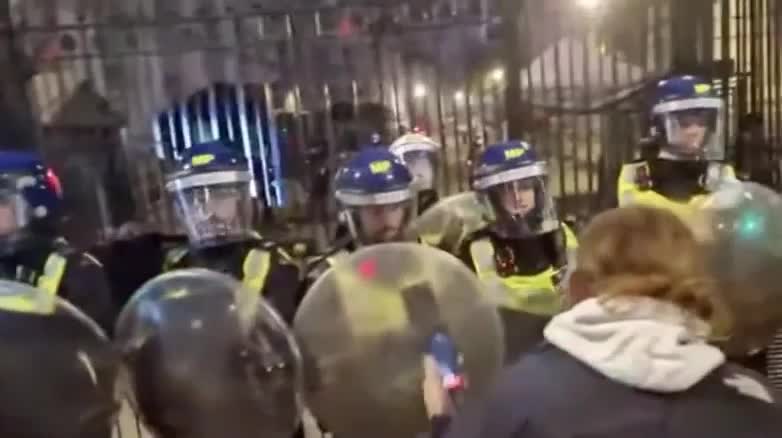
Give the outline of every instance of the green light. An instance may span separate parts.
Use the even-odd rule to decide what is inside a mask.
[[[738,226],[738,231],[741,236],[747,238],[755,238],[765,233],[765,218],[756,212],[745,212],[740,218]]]

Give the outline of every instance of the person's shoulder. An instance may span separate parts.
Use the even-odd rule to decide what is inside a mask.
[[[551,387],[563,385],[567,386],[569,382],[582,381],[595,378],[595,373],[583,364],[565,352],[545,341],[520,357],[518,361],[506,369],[504,377],[511,390],[522,390],[526,393],[535,392],[547,393]]]

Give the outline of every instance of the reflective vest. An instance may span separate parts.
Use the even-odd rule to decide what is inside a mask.
[[[248,290],[255,291],[263,291],[271,266],[271,254],[269,251],[260,249],[253,249],[249,251],[244,260],[242,270],[243,276],[242,283]]]
[[[54,252],[49,255],[46,261],[42,272],[35,281],[35,288],[29,288],[26,293],[10,295],[6,296],[0,295],[0,309],[11,311],[26,313],[45,314],[50,314],[56,309],[56,299],[67,265],[67,258],[58,252]],[[44,294],[40,294],[41,290]]]
[[[502,277],[497,273],[494,246],[489,238],[484,238],[472,242],[469,249],[476,274],[481,281],[488,286],[486,290],[497,306],[538,315],[549,316],[560,312],[562,298],[555,279],[566,274],[563,270],[571,270],[575,262],[573,255],[578,246],[577,239],[571,229],[563,223],[562,225],[565,235],[569,266],[559,268],[551,267],[538,274],[529,276],[515,276]]]
[[[272,255],[269,250],[259,248],[248,251],[244,259],[242,267],[242,276],[241,281],[244,286],[250,290],[261,291],[263,290],[271,268],[272,260]],[[175,269],[176,264],[180,262],[187,254],[189,249],[185,247],[173,249],[166,257],[164,271],[169,271]],[[284,259],[289,257],[284,251],[280,251]]]
[[[618,205],[621,207],[630,205],[641,204],[666,209],[685,219],[689,216],[693,206],[703,199],[705,195],[696,195],[686,201],[673,200],[655,191],[644,180],[649,180],[650,170],[647,162],[638,162],[624,165],[621,170],[617,186]],[[732,166],[719,163],[711,163],[707,171],[705,187],[710,188],[716,187],[720,182],[736,180],[735,172]]]

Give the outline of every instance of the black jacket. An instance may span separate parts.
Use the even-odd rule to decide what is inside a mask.
[[[246,259],[251,250],[257,249],[269,252],[271,256],[269,271],[265,279],[265,284],[260,292],[280,314],[286,322],[292,323],[298,305],[303,297],[303,275],[300,268],[282,248],[271,242],[260,240],[247,240],[247,241],[200,249],[188,249],[171,268],[175,269],[190,268],[204,268],[229,275],[240,280],[244,277],[243,266]]]
[[[495,388],[483,402],[468,406],[453,421],[446,436],[453,438],[738,438],[765,438],[782,437],[782,413],[777,405],[763,399],[772,396],[764,382],[753,373],[735,365],[722,365],[685,392],[667,394],[644,391],[612,381],[553,345],[545,344],[526,356],[502,376]]]
[[[197,249],[189,248],[184,237],[150,234],[127,240],[115,241],[109,245],[97,248],[97,252],[106,265],[118,307],[123,307],[143,284],[162,273],[167,269],[204,268],[227,274],[241,280],[243,276],[243,265],[249,251],[256,248],[269,251],[271,255],[271,264],[262,292],[286,321],[291,322],[303,293],[299,267],[283,254],[286,250],[270,242],[251,239],[244,242],[237,242],[215,247]]]
[[[111,333],[119,308],[114,301],[103,265],[90,255],[72,248],[64,242],[41,239],[11,254],[0,258],[0,278],[26,283],[36,286],[38,280],[43,273],[49,257],[56,253],[65,259],[65,269],[56,291],[58,296],[66,300],[81,310],[101,326],[107,333]]]

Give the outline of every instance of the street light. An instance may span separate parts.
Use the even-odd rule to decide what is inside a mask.
[[[456,102],[461,103],[465,100],[465,94],[464,92],[460,90],[455,92],[453,97]]]
[[[414,85],[413,92],[413,96],[416,98],[422,98],[426,96],[427,94],[427,90],[425,85],[421,83],[417,83]]]
[[[504,78],[505,73],[503,69],[501,68],[495,68],[490,74],[490,79],[496,82],[501,82]]]
[[[602,0],[577,0],[578,5],[585,9],[591,10],[595,10],[602,2]]]

